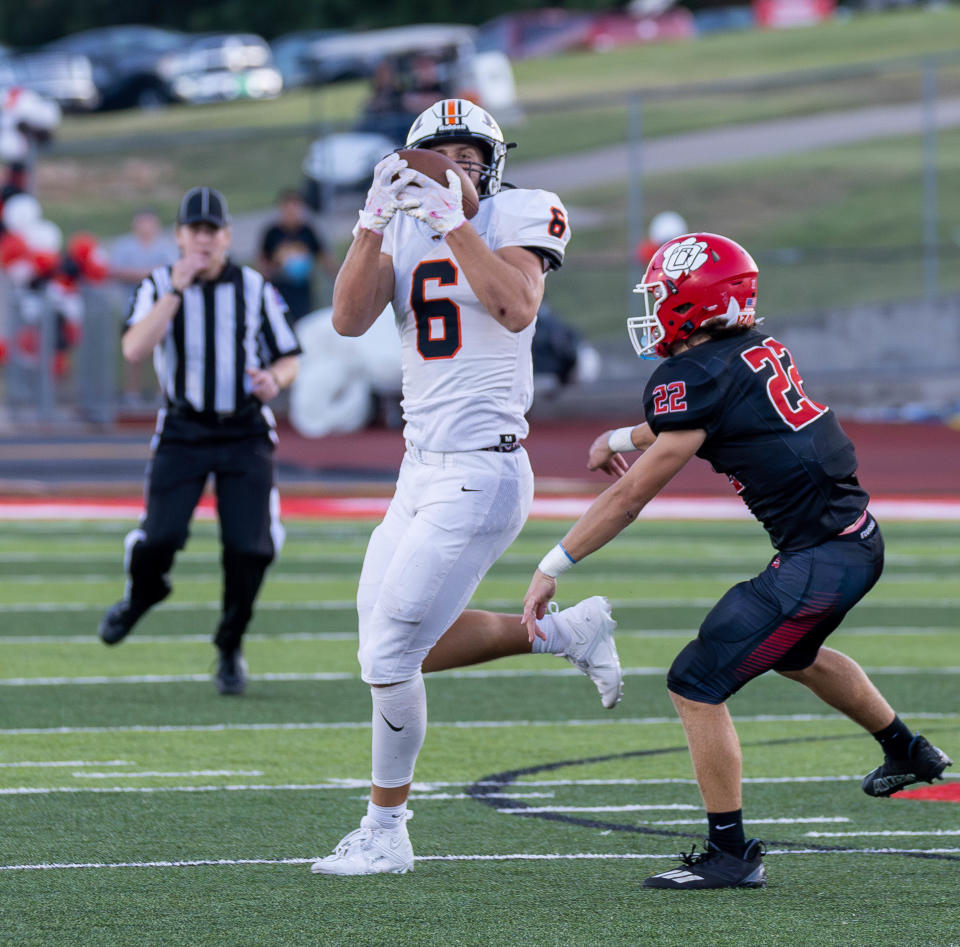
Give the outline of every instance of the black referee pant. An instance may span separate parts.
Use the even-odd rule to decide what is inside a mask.
[[[273,444],[268,433],[241,436],[216,436],[200,441],[188,441],[161,435],[149,468],[146,490],[146,514],[139,528],[128,535],[126,561],[130,585],[128,597],[135,606],[149,607],[167,596],[170,589],[168,575],[177,552],[184,547],[188,537],[190,521],[210,475],[214,480],[222,546],[223,586],[222,616],[213,643],[227,653],[237,648],[253,613],[253,606],[266,571],[283,541],[274,492]]]

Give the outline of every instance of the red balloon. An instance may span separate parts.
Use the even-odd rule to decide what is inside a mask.
[[[100,247],[98,240],[93,234],[86,232],[80,232],[73,235],[70,239],[67,246],[67,255],[77,263],[83,276],[90,281],[97,282],[105,280],[109,274],[108,262]]]
[[[6,267],[19,260],[27,258],[29,254],[29,249],[23,238],[18,234],[11,231],[7,231],[0,236],[0,266]]]
[[[53,274],[57,267],[59,260],[58,254],[44,251],[33,253],[33,262],[38,277],[48,277]]]
[[[33,355],[37,354],[39,347],[39,336],[37,330],[32,327],[22,327],[17,334],[17,347],[20,352],[29,355]]]

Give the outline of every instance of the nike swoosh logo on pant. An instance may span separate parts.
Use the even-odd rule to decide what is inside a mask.
[[[405,725],[397,726],[393,725],[385,716],[380,710],[381,716],[390,729],[396,732],[401,732],[404,728]]]

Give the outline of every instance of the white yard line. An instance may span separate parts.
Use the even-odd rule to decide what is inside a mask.
[[[817,816],[815,817],[803,817],[791,818],[787,817],[767,818],[751,818],[743,820],[745,825],[770,824],[784,825],[805,824],[840,823],[849,823],[851,818],[839,816]],[[706,821],[706,813],[703,818],[696,820],[658,820],[654,821],[638,820],[636,825],[663,826],[690,825],[703,825]]]
[[[804,837],[819,838],[872,837],[929,836],[960,836],[960,829],[938,829],[936,830],[887,830],[865,831],[831,832],[822,832],[812,831],[804,833]]]
[[[236,858],[198,859],[167,861],[85,862],[18,864],[0,865],[0,871],[35,871],[54,870],[151,868],[158,869],[205,867],[225,867],[262,865],[299,866],[313,863],[320,856],[277,858]],[[553,853],[549,854],[511,853],[507,854],[458,854],[415,856],[415,862],[489,861],[649,860],[677,860],[677,854],[643,853]],[[960,854],[959,848],[917,849],[869,848],[826,851],[817,849],[801,850],[767,850],[766,856],[816,856],[916,854]]]
[[[0,687],[43,686],[67,686],[136,684],[208,683],[211,676],[206,674],[103,675],[76,677],[69,676],[0,678]],[[576,668],[529,668],[527,669],[453,670],[440,672],[443,678],[464,679],[498,679],[540,677],[574,677],[583,674]],[[358,672],[268,672],[248,675],[251,682],[324,682],[361,680]],[[936,676],[950,676],[960,674],[960,666],[934,667],[877,667],[865,666],[864,670],[871,676],[931,675]],[[623,675],[642,677],[667,675],[668,667],[633,667],[623,669]]]
[[[265,771],[257,770],[192,770],[179,772],[169,771],[141,771],[117,773],[95,772],[78,772],[70,774],[76,778],[101,779],[127,778],[131,779],[150,778],[181,778],[227,776],[263,776]]]
[[[89,767],[124,766],[136,765],[131,761],[122,760],[94,761],[73,760],[69,761],[30,761],[4,762],[0,763],[0,768],[66,768]]]
[[[636,804],[597,806],[556,806],[505,808],[498,808],[497,812],[503,814],[535,814],[555,812],[560,813],[591,813],[671,810],[676,811],[701,811],[702,807],[697,805],[674,803],[668,804]]]
[[[105,572],[77,573],[70,572],[20,573],[6,577],[16,581],[17,585],[114,584],[123,576],[119,569]],[[270,572],[270,583],[273,588],[280,584],[297,586],[355,582],[361,565],[358,559],[356,573],[348,575],[285,571],[281,567]],[[684,578],[692,583],[709,580],[730,585],[750,577],[741,570],[724,571],[713,568],[698,570],[689,567],[683,570]],[[188,590],[196,584],[217,584],[223,579],[220,572],[203,572],[192,570],[183,570],[174,577],[178,587]],[[892,572],[883,579],[885,587],[896,585],[910,586],[930,583],[930,576],[923,574],[898,574]],[[603,572],[603,581],[613,583],[636,582],[638,571],[626,566],[621,570],[609,568]],[[642,572],[645,583],[655,584],[659,578],[674,579],[677,571],[647,570]],[[532,571],[536,563],[531,559],[529,567],[523,567],[525,571]],[[519,599],[510,603],[513,608],[517,607]],[[646,603],[656,603],[655,599],[647,599]]]
[[[164,733],[245,731],[347,730],[370,729],[370,721],[343,721],[339,722],[192,724],[60,727],[40,728],[0,728],[0,736],[85,734],[102,733]],[[677,717],[614,718],[592,719],[471,721],[430,721],[431,728],[474,729],[505,729],[519,727],[539,727],[679,725]],[[751,723],[775,723],[837,721],[847,721],[846,717],[840,714],[791,714],[787,715],[746,715],[733,717],[734,722]],[[954,720],[960,717],[960,712],[944,713],[901,710],[901,718],[917,720]]]
[[[854,637],[910,637],[929,635],[953,634],[956,630],[953,626],[915,626],[906,627],[886,626],[869,626],[840,629],[836,634]],[[311,632],[268,634],[260,632],[249,632],[244,637],[244,641],[263,643],[289,642],[324,643],[332,641],[357,641],[357,631]],[[92,630],[89,634],[63,635],[0,635],[0,645],[18,645],[35,646],[47,644],[79,644],[102,648],[102,642]],[[125,649],[142,644],[210,644],[211,634],[183,634],[155,635],[139,633],[125,641]],[[646,641],[659,638],[667,639],[688,640],[694,635],[693,629],[686,630],[653,628],[617,630],[616,640],[627,638]]]
[[[613,608],[710,608],[716,604],[716,597],[674,598],[625,597],[613,595],[608,597]],[[353,598],[341,600],[257,601],[257,611],[355,611],[356,603]],[[87,612],[102,613],[108,603],[56,603],[31,601],[27,602],[0,604],[0,613],[28,614],[36,612]],[[960,607],[960,597],[939,598],[935,600],[921,600],[914,598],[884,598],[867,604],[874,607],[907,608],[918,611]],[[168,601],[157,607],[157,611],[219,611],[222,604],[211,599],[199,601]],[[471,603],[471,607],[501,610],[516,610],[521,602],[517,598],[505,599],[479,597]],[[114,581],[119,578],[115,575],[110,577]],[[51,581],[48,575],[44,580]]]
[[[118,793],[124,794],[197,793],[230,792],[264,792],[354,790],[361,787],[353,785],[345,785],[343,781],[327,780],[319,783],[191,785],[134,787],[126,785],[108,786],[25,786],[0,788],[0,796],[10,796],[98,794]],[[544,807],[540,809],[502,809],[497,811],[509,814],[557,811],[573,812],[632,811],[673,809],[691,811],[701,810],[700,805],[672,804],[670,805],[583,807]],[[504,787],[501,793],[479,793],[482,798],[495,798],[501,794],[509,798],[522,798],[512,793],[513,789],[521,791],[533,784],[517,783]],[[743,780],[754,784],[768,782],[801,783],[814,781],[806,778],[781,777],[773,779],[756,778]],[[862,775],[819,777],[819,782],[861,782]],[[693,784],[693,780],[675,779],[674,780],[640,781],[640,784],[683,785]],[[960,778],[958,774],[947,779]],[[369,779],[363,784],[369,786]]]
[[[529,793],[499,792],[501,793],[483,793],[476,795],[465,793],[411,793],[409,800],[412,805],[427,801],[474,801],[478,798],[495,800],[501,798],[505,800],[554,798],[556,794],[551,792]],[[359,801],[369,801],[369,793],[362,796],[350,797]]]

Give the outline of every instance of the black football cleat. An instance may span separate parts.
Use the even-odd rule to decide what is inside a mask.
[[[243,695],[247,682],[247,665],[240,649],[238,648],[231,651],[220,651],[217,669],[213,679],[219,695]]]
[[[703,852],[694,855],[695,846],[687,853],[681,853],[682,866],[647,878],[643,883],[645,888],[678,889],[760,888],[766,886],[766,873],[762,861],[765,851],[762,841],[753,838],[747,842],[743,857],[739,858],[720,849],[708,839]]]
[[[98,630],[98,635],[105,644],[112,645],[120,642],[130,633],[134,626],[151,607],[164,599],[170,594],[171,586],[165,580],[163,593],[155,600],[148,603],[126,599],[117,602],[108,609],[101,621]]]
[[[884,763],[866,776],[862,783],[862,789],[868,795],[875,797],[887,797],[915,783],[923,781],[930,783],[941,777],[946,767],[952,765],[953,761],[939,749],[931,744],[922,735],[916,734],[908,745],[908,759],[898,760],[886,757]]]

